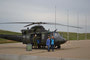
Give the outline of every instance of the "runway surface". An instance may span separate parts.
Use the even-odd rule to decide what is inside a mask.
[[[61,49],[55,49],[55,51],[54,52],[50,51],[49,53],[46,49],[32,49],[32,51],[26,51],[26,45],[21,43],[12,43],[4,44],[0,44],[0,54],[9,54],[22,55],[28,55],[35,56],[39,56],[43,57],[41,56],[46,57],[60,58],[75,58],[86,59],[90,59],[90,40],[76,40],[72,41],[69,41],[66,43],[62,45],[61,44]]]

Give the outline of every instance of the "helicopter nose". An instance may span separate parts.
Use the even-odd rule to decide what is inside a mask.
[[[62,40],[65,42],[67,42],[67,40],[65,39]]]

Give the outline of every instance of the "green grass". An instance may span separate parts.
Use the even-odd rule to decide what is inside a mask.
[[[72,40],[77,40],[77,33],[71,32],[69,32],[69,39]],[[85,33],[79,33],[79,40],[85,40]],[[67,39],[67,32],[58,32],[62,35],[63,33],[63,37]],[[90,40],[90,33],[87,33],[87,39]]]
[[[18,43],[15,41],[9,40],[0,38],[0,44],[7,43]]]
[[[0,30],[0,34],[4,34],[13,35],[21,35],[21,33],[13,32],[12,31]]]

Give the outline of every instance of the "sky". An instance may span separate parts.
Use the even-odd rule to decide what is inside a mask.
[[[56,7],[56,23],[64,24],[67,25],[67,21],[69,21],[69,25],[82,27],[84,29],[71,28],[70,26],[69,28],[69,32],[78,32],[83,33],[87,32],[90,33],[90,23],[89,25],[90,19],[90,0],[0,0],[0,23],[7,22],[55,22],[55,5]],[[0,29],[8,30],[11,31],[20,32],[21,29],[26,29],[23,27],[25,24],[0,24]],[[67,28],[69,27],[62,26],[56,26],[56,29],[57,27],[58,31],[62,31],[67,32]],[[50,29],[51,31],[55,30],[55,27],[54,25],[43,25],[46,29]],[[31,25],[30,28],[32,27]],[[87,30],[86,28],[87,26]]]

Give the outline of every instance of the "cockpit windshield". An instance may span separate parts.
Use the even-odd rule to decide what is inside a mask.
[[[60,37],[60,34],[58,33],[53,33],[53,36],[56,37]]]

